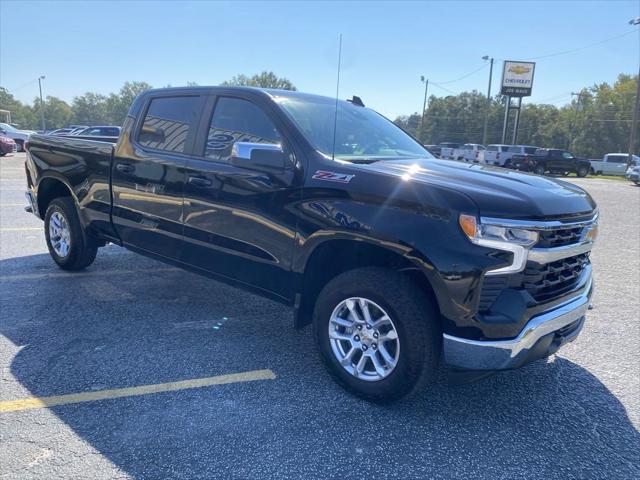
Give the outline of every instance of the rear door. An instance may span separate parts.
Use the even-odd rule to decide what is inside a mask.
[[[133,128],[132,138],[119,144],[115,155],[112,169],[113,201],[113,222],[121,239],[126,246],[139,249],[171,259],[179,259],[182,244],[183,198],[187,159],[193,148],[193,142],[206,97],[198,95],[175,95],[151,97],[142,110],[142,114]]]
[[[299,198],[300,189],[293,184],[294,160],[293,151],[283,132],[284,126],[275,111],[270,108],[267,101],[239,96],[224,96],[212,97],[202,138],[199,155],[189,158],[185,191],[184,229],[185,247],[181,261],[237,282],[254,287],[282,298],[291,299],[292,285],[290,279],[291,262],[296,229],[296,220],[290,205]],[[230,164],[231,150],[235,142],[246,142],[282,145],[290,160],[283,174],[274,175]]]

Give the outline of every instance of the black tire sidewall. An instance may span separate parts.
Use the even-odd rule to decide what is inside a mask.
[[[533,172],[538,175],[544,175],[545,171],[545,168],[542,166],[536,166],[535,168],[534,166]]]
[[[586,177],[588,174],[588,169],[585,167],[581,168],[579,168],[576,173],[577,176],[580,177]]]
[[[427,377],[432,377],[437,367],[437,360],[425,361],[427,349],[431,349],[431,353],[439,358],[439,344],[434,332],[430,332],[427,323],[430,319],[428,305],[423,301],[422,294],[417,289],[411,291],[416,297],[413,305],[402,305],[402,302],[411,302],[411,295],[399,299],[395,296],[385,294],[385,282],[375,281],[377,277],[385,275],[384,269],[365,268],[360,282],[345,286],[339,276],[327,285],[320,295],[314,314],[314,332],[319,351],[330,372],[343,387],[368,400],[380,402],[393,401],[411,392],[417,385],[421,384],[426,369]],[[347,372],[340,364],[333,353],[328,334],[330,317],[337,305],[344,300],[353,297],[366,298],[376,303],[390,316],[397,331],[400,343],[400,355],[397,365],[387,378],[374,382],[357,379]],[[402,275],[389,271],[386,281],[402,281]],[[421,318],[415,318],[416,310],[422,310]]]
[[[52,201],[49,205],[46,212],[44,221],[45,235],[46,243],[50,254],[53,259],[62,269],[69,270],[79,270],[84,268],[93,262],[97,249],[94,247],[88,247],[85,240],[73,200],[69,197],[60,197]],[[68,255],[64,257],[59,256],[52,247],[49,232],[49,226],[51,217],[56,211],[65,217],[70,230],[70,246]]]

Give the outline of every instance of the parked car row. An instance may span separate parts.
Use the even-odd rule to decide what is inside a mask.
[[[16,145],[17,151],[24,151],[24,145],[27,140],[31,134],[36,133],[35,131],[27,130],[21,130],[9,124],[5,123],[0,123],[0,136],[8,138],[14,141]]]
[[[59,136],[85,136],[108,137],[119,137],[121,129],[119,126],[95,126],[75,125],[48,132],[48,135]]]
[[[444,142],[437,145],[425,145],[426,149],[436,157],[442,159],[489,165],[536,173],[542,175],[549,173],[565,175],[573,173],[581,177],[591,174],[620,175],[629,177],[635,166],[640,166],[640,157],[633,155],[630,163],[628,153],[614,153],[606,154],[602,160],[589,160],[578,157],[566,150],[554,148],[541,148],[529,145],[518,145],[492,144],[487,146],[470,143],[462,144],[450,142]]]

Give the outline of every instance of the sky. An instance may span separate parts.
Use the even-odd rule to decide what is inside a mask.
[[[43,93],[69,101],[88,91],[107,94],[118,90],[126,80],[146,81],[156,87],[185,85],[189,81],[212,86],[239,74],[251,75],[268,69],[292,81],[300,91],[335,96],[339,37],[342,33],[342,64],[339,97],[361,96],[365,104],[391,118],[421,110],[424,92],[421,74],[430,80],[429,95],[443,96],[475,89],[486,94],[489,71],[484,55],[496,58],[491,92],[498,91],[503,60],[537,60],[532,96],[524,101],[561,105],[570,101],[572,92],[600,82],[614,82],[619,73],[637,73],[640,61],[640,27],[627,24],[630,19],[640,16],[640,0],[595,2],[586,1],[418,2],[233,2],[183,1],[43,2],[0,0],[0,84],[21,101],[31,102],[38,93],[37,77],[44,74]],[[571,53],[554,54],[582,48]]]

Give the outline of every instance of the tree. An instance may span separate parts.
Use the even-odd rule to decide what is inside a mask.
[[[143,91],[151,89],[151,85],[145,82],[140,82],[134,81],[132,82],[125,82],[118,93],[111,93],[107,99],[105,107],[106,113],[107,123],[114,125],[122,125],[130,107],[137,95]]]
[[[73,113],[70,106],[65,102],[57,97],[47,96],[44,102],[45,108],[45,121],[47,130],[51,130],[66,127],[70,122]],[[40,99],[35,97],[33,109],[38,117],[38,129],[41,128],[40,123]]]
[[[83,125],[93,125],[108,124],[110,119],[107,105],[108,97],[94,92],[87,92],[86,94],[74,98],[71,107],[73,112],[72,119],[72,123]]]
[[[221,83],[222,86],[249,86],[265,88],[269,88],[289,90],[297,90],[295,86],[287,79],[278,77],[272,72],[263,71],[262,73],[254,75],[250,78],[242,74],[235,76],[230,80]]]

